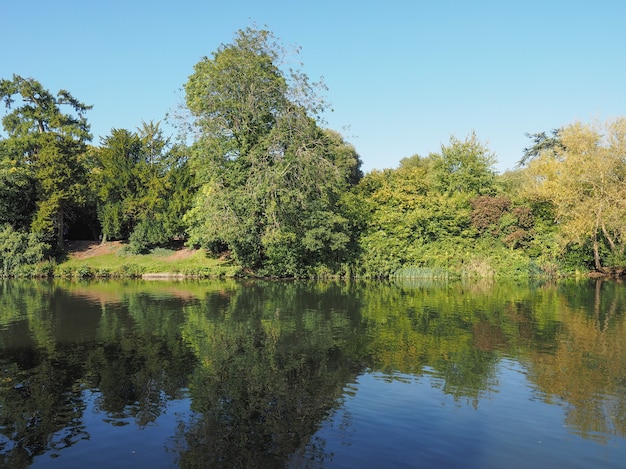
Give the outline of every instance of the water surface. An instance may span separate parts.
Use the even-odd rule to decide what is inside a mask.
[[[85,467],[447,467],[451,468],[552,467],[622,467],[626,457],[626,288],[618,282],[584,282],[542,286],[406,283],[195,282],[10,282],[0,284],[0,467],[80,468]]]

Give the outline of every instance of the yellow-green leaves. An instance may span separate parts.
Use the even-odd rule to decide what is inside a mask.
[[[564,243],[582,244],[590,240],[593,244],[595,265],[598,270],[603,270],[600,252],[603,246],[610,252],[604,260],[613,264],[620,261],[623,256],[626,212],[626,137],[626,119],[619,119],[602,125],[593,126],[576,123],[561,130],[558,135],[560,143],[541,152],[528,166],[529,181],[528,195],[549,201],[555,206],[555,215]]]

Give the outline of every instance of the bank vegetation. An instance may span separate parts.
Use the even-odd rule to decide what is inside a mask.
[[[131,277],[160,272],[183,276],[335,277],[540,278],[576,275],[621,275],[626,265],[624,249],[626,209],[626,119],[619,118],[603,123],[573,123],[550,131],[529,134],[529,147],[520,150],[519,167],[501,174],[495,172],[496,156],[474,133],[444,142],[438,152],[407,157],[397,167],[363,173],[359,153],[340,133],[324,126],[323,84],[312,82],[302,70],[283,67],[290,55],[270,31],[250,28],[236,32],[234,39],[198,62],[184,87],[186,101],[176,123],[177,135],[165,135],[159,122],[141,122],[135,130],[115,128],[94,145],[87,117],[90,108],[65,90],[53,94],[35,79],[14,75],[0,80],[0,97],[6,106],[0,137],[0,277]],[[102,243],[123,242],[123,248],[113,256],[77,260],[70,247],[80,239]],[[191,260],[174,256],[182,247],[194,253]]]

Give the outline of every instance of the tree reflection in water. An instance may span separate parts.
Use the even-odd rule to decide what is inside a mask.
[[[341,405],[360,373],[375,372],[391,380],[406,376],[423,377],[463,405],[479,408],[482,398],[498,390],[498,365],[504,359],[519,362],[544,401],[566,406],[566,425],[578,436],[605,444],[611,436],[626,437],[626,355],[625,328],[626,288],[617,282],[579,283],[537,287],[508,285],[424,284],[365,284],[269,282],[96,283],[92,284],[19,282],[2,283],[0,302],[0,467],[27,468],[38,455],[62,456],[65,449],[92,438],[84,414],[89,404],[110,425],[145,427],[158,424],[171,400],[189,398],[193,416],[180,420],[164,446],[181,467],[268,467],[322,465],[333,459],[318,431],[332,416],[341,415]],[[349,415],[341,426],[353,425]],[[88,403],[86,396],[96,396],[95,403]]]

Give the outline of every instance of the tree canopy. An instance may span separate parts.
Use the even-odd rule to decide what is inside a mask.
[[[590,239],[592,244],[594,265],[597,270],[603,271],[601,251],[606,249],[605,261],[614,266],[623,266],[626,228],[623,222],[626,216],[626,119],[620,118],[600,126],[585,125],[576,123],[566,127],[557,133],[561,145],[551,145],[529,163],[528,172],[530,183],[528,189],[532,195],[549,201],[555,206],[555,219],[559,224],[562,241],[565,245],[571,243],[583,245]]]
[[[228,250],[244,268],[265,268],[268,274],[301,275],[317,264],[340,263],[346,258],[348,246],[353,235],[338,203],[342,193],[360,178],[360,157],[338,134],[323,129],[315,118],[315,112],[324,108],[307,76],[299,72],[285,72],[280,67],[285,52],[269,31],[248,29],[238,32],[233,43],[221,46],[211,59],[206,57],[197,64],[185,87],[187,104],[194,116],[200,135],[192,150],[192,166],[196,174],[199,191],[188,217],[191,242],[215,250]]]
[[[0,155],[6,165],[11,166],[16,177],[5,179],[5,186],[9,190],[21,184],[29,188],[33,183],[36,208],[31,220],[31,229],[51,240],[56,236],[56,247],[62,250],[67,213],[73,206],[81,204],[85,198],[86,178],[84,159],[87,142],[91,140],[90,129],[84,114],[92,107],[80,102],[65,90],[59,91],[55,96],[34,79],[13,75],[13,79],[0,79],[0,95],[9,111],[2,119],[3,126],[8,135],[7,139],[1,141]],[[23,219],[25,214],[17,210],[15,214],[17,219]]]
[[[187,163],[187,151],[178,145],[172,145],[161,129],[159,123],[143,123],[136,133],[125,129],[112,129],[111,134],[103,138],[101,147],[93,151],[92,187],[98,198],[97,207],[103,239],[129,239],[133,252],[141,252],[150,247],[165,244],[184,231],[182,217],[190,206],[192,185]]]
[[[626,268],[626,202],[626,119],[616,119],[603,125],[574,124],[527,135],[531,140],[515,170],[499,174],[495,170],[496,155],[472,132],[464,140],[453,136],[434,153],[403,158],[397,168],[375,169],[363,175],[359,153],[339,132],[325,127],[324,86],[311,80],[292,60],[298,49],[289,50],[267,29],[248,28],[236,31],[233,40],[198,61],[184,86],[185,109],[191,120],[178,137],[166,136],[159,122],[143,122],[134,130],[114,127],[93,147],[86,115],[90,108],[63,89],[54,95],[35,79],[18,76],[0,80],[0,98],[5,104],[0,141],[0,244],[4,246],[3,277],[25,271],[19,266],[64,255],[64,240],[82,236],[127,242],[131,254],[145,253],[155,248],[185,245],[201,249],[243,275],[297,277],[333,275],[375,277],[400,275],[521,276],[544,275],[553,276],[585,270],[622,274]]]

